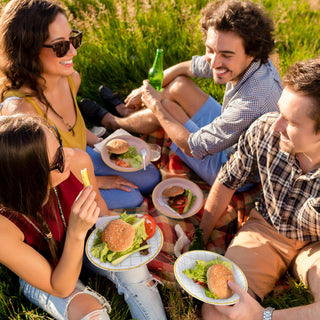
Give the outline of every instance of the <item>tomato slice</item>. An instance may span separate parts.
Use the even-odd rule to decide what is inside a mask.
[[[115,163],[117,166],[129,168],[131,166],[126,162],[124,161],[119,158],[118,157]]]
[[[146,232],[148,236],[147,239],[148,239],[152,238],[155,233],[156,229],[156,224],[155,220],[149,215],[147,214],[140,217],[143,218],[145,221],[145,226]]]

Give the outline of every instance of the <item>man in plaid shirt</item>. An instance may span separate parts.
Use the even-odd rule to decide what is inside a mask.
[[[319,319],[320,307],[320,152],[320,58],[293,64],[283,79],[284,89],[278,104],[280,113],[270,113],[262,116],[252,124],[245,134],[240,137],[237,150],[223,167],[211,189],[200,225],[204,232],[204,239],[206,243],[216,223],[230,201],[235,191],[247,182],[251,174],[258,170],[260,176],[262,189],[260,197],[247,220],[233,240],[227,250],[225,256],[238,265],[247,277],[250,295],[260,301],[271,291],[278,280],[288,269],[301,279],[309,288],[315,300],[312,305],[290,309],[274,311],[270,308],[264,309],[237,285],[229,284],[239,295],[241,300],[233,307],[216,307],[205,303],[202,310],[204,319],[226,319],[222,313],[236,320],[276,319]]]

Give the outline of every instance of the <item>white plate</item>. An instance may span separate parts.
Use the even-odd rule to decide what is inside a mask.
[[[103,146],[101,150],[101,156],[104,162],[110,167],[118,171],[127,172],[132,172],[137,171],[143,169],[143,164],[141,164],[140,168],[136,168],[132,167],[127,168],[121,167],[116,165],[114,161],[110,160],[109,152],[108,151],[106,147],[107,143],[108,143],[112,140],[117,139],[122,139],[128,142],[130,147],[131,146],[135,146],[138,153],[139,154],[141,155],[141,149],[145,148],[147,152],[146,159],[146,166],[148,165],[151,159],[151,153],[150,148],[146,142],[141,139],[131,135],[118,135],[120,136],[115,136],[114,138],[107,141]]]
[[[196,214],[202,208],[203,204],[203,194],[201,189],[193,182],[183,178],[169,178],[159,183],[154,189],[152,195],[152,199],[153,203],[158,211],[171,218],[179,219],[179,217],[173,213],[165,206],[160,203],[158,199],[161,197],[166,204],[168,199],[162,196],[162,192],[168,187],[173,185],[182,187],[185,189],[189,189],[197,197],[187,213],[180,215],[180,219],[188,218]]]
[[[115,271],[124,271],[136,268],[142,265],[146,264],[152,260],[157,256],[161,249],[163,244],[163,235],[158,225],[156,231],[152,238],[147,240],[147,243],[152,245],[148,248],[149,254],[145,255],[141,255],[140,252],[136,252],[128,257],[123,261],[116,266],[108,262],[103,263],[97,258],[92,255],[91,251],[97,231],[100,229],[104,229],[107,224],[111,221],[115,219],[119,219],[121,216],[111,216],[105,219],[109,221],[102,224],[97,228],[93,231],[87,240],[86,244],[85,249],[86,254],[91,263],[100,268],[104,270]]]
[[[184,274],[183,271],[187,269],[192,269],[195,265],[197,260],[201,260],[206,261],[214,260],[218,257],[222,258],[221,259],[232,263],[233,271],[233,275],[236,283],[242,287],[247,292],[248,286],[246,278],[244,274],[237,265],[225,257],[216,253],[208,251],[200,250],[196,250],[187,252],[179,256],[174,265],[174,273],[176,278],[178,282],[184,290],[194,297],[200,300],[209,304],[222,305],[230,305],[234,304],[239,300],[239,296],[235,293],[228,299],[216,299],[210,298],[205,295],[205,290],[198,284]]]

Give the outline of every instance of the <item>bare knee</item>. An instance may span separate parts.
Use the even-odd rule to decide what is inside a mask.
[[[320,259],[314,263],[308,271],[307,276],[307,285],[309,288],[313,297],[315,302],[320,302]]]
[[[184,93],[188,84],[190,85],[192,83],[193,85],[193,81],[188,77],[184,76],[178,76],[164,88],[164,92],[163,94],[164,98],[169,99],[167,100],[175,101],[175,100],[179,95]]]
[[[69,320],[79,320],[81,319],[90,313],[104,308],[102,304],[98,301],[98,299],[93,296],[89,294],[84,293],[80,293],[73,298],[68,305],[67,316]]]

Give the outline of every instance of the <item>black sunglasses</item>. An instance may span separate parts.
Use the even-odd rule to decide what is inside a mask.
[[[70,42],[74,48],[77,49],[81,46],[82,40],[82,31],[72,30],[72,34],[70,37],[68,41],[60,41],[54,44],[50,45],[45,45],[44,43],[43,47],[50,48],[52,48],[54,52],[55,52],[57,57],[62,57],[66,55],[70,48]]]
[[[64,153],[63,146],[60,134],[55,126],[53,126],[49,128],[53,128],[55,132],[60,145],[57,150],[55,156],[54,160],[54,164],[50,167],[50,171],[52,171],[58,169],[60,173],[63,173],[65,165],[64,158]]]

